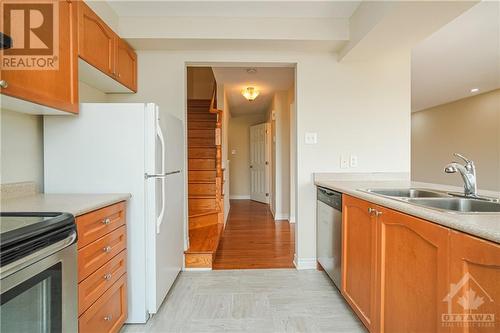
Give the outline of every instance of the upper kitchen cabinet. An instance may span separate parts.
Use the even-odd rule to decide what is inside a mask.
[[[115,57],[115,73],[117,80],[127,87],[134,91],[137,91],[137,56],[133,49],[124,41],[122,39],[116,38]]]
[[[0,72],[0,78],[2,82],[0,89],[2,95],[1,104],[2,108],[23,112],[42,114],[58,113],[60,110],[72,113],[78,113],[78,74],[77,49],[75,43],[77,39],[76,18],[77,13],[76,2],[66,1],[59,1],[52,11],[58,11],[59,18],[58,23],[58,33],[52,33],[48,36],[42,34],[38,36],[28,35],[47,46],[45,48],[48,52],[52,48],[53,56],[48,56],[46,51],[33,50],[28,46],[23,49],[19,50],[19,45],[16,49],[4,50],[0,56],[2,63],[7,62],[11,64],[12,69],[3,67]],[[30,40],[30,44],[26,43],[25,37],[16,35],[16,31],[4,32],[12,37],[14,44],[18,38],[26,45],[33,45]],[[50,24],[51,20],[47,19],[47,30],[51,32],[56,25]],[[26,61],[30,59],[40,59],[30,65]],[[35,65],[40,67],[36,69],[29,69]],[[24,64],[20,61],[24,60]]]
[[[79,76],[80,80],[105,92],[110,93],[116,93],[137,92],[137,58],[136,54],[132,48],[106,25],[102,19],[95,13],[83,2],[79,2],[78,11],[78,54],[81,60],[79,63]]]
[[[102,72],[111,76],[115,75],[114,66],[114,52],[115,34],[84,2],[80,1],[78,11],[78,56]]]

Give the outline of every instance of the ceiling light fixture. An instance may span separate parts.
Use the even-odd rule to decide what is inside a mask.
[[[253,87],[247,87],[247,88],[242,90],[242,95],[249,101],[253,101],[257,98],[260,93],[260,92]]]
[[[476,93],[479,92],[479,88],[473,88],[469,91],[472,93]]]

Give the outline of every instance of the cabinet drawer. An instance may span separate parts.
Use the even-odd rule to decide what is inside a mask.
[[[79,316],[92,304],[111,286],[126,272],[126,250],[124,250],[80,283],[78,288],[79,306]]]
[[[119,253],[126,248],[126,229],[124,225],[112,232],[83,248],[78,250],[78,269],[79,283]]]
[[[79,333],[94,332],[102,333],[115,332],[119,332],[127,316],[127,294],[126,273],[92,305],[79,318]]]
[[[121,202],[83,215],[76,218],[78,234],[78,248],[82,248],[119,227],[125,224],[125,219],[126,207],[125,202]]]

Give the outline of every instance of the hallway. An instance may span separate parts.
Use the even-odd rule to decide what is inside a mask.
[[[268,205],[249,200],[232,200],[228,220],[217,251],[213,269],[245,269],[268,268],[293,268],[293,258],[295,250],[294,225],[286,221],[274,221]]]

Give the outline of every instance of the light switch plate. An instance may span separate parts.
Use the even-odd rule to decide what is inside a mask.
[[[313,132],[306,132],[305,135],[305,144],[317,144],[317,133]]]
[[[355,168],[358,166],[358,159],[357,155],[350,155],[350,167]]]
[[[349,160],[347,156],[348,155],[341,155],[340,163],[340,167],[341,169],[345,169],[349,168]]]

